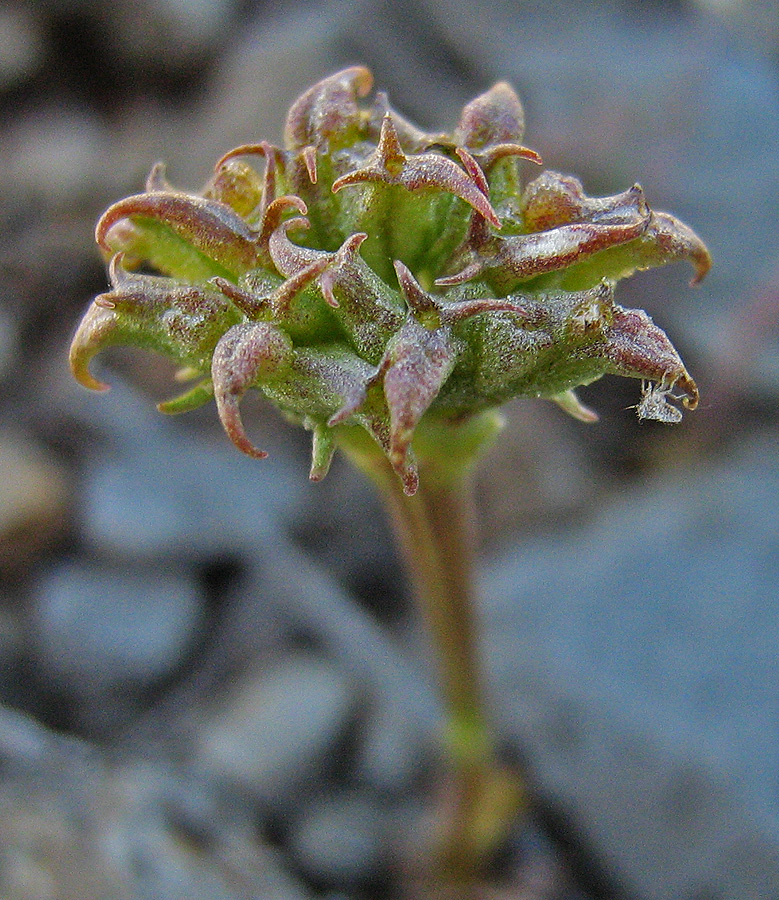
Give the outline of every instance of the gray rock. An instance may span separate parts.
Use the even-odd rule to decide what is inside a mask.
[[[47,781],[55,780],[64,785],[67,780],[65,776],[69,769],[76,771],[93,769],[96,775],[100,766],[95,767],[96,755],[87,743],[46,729],[31,717],[0,704],[0,765],[7,779],[41,778]],[[89,780],[81,777],[75,781]]]
[[[5,307],[0,310],[0,379],[4,379],[10,375],[18,358],[20,341],[20,324],[17,318]],[[8,301],[13,292],[5,286],[2,292],[4,302]]]
[[[339,670],[347,673],[353,685],[358,685],[362,708],[356,776],[378,791],[404,790],[412,784],[436,742],[442,726],[440,703],[428,671],[412,653],[319,567],[284,537],[278,534],[275,539],[258,548],[257,568],[246,581],[245,592],[260,599],[258,606],[295,633],[309,634],[330,659],[338,659]]]
[[[310,654],[299,653],[285,657],[272,666],[246,679],[220,703],[218,712],[203,725],[197,755],[199,764],[206,770],[221,776],[249,791],[262,803],[278,809],[290,795],[306,790],[312,781],[322,774],[339,739],[353,721],[357,696],[350,680],[331,664]]]
[[[200,593],[193,579],[181,573],[136,569],[130,572],[73,562],[62,564],[44,574],[38,583],[32,622],[36,657],[41,667],[59,686],[84,701],[90,700],[97,705],[109,695],[118,700],[169,675],[182,661],[202,625],[203,609]]]
[[[0,90],[4,91],[14,87],[33,76],[42,64],[44,45],[42,30],[33,10],[22,5],[15,6],[8,4],[0,8],[0,34],[4,35],[0,47]]]
[[[345,23],[361,19],[361,1],[339,0],[335,2],[311,4],[290,3],[282,16],[274,6],[270,15],[258,15],[250,28],[238,34],[221,55],[219,70],[197,116],[169,133],[169,152],[166,156],[185,177],[202,178],[207,171],[204,161],[216,159],[229,148],[241,143],[263,139],[277,143],[281,138],[288,108],[300,93],[316,81],[346,65],[355,65],[354,53],[345,36]],[[193,139],[183,144],[179,139],[183,128]]]
[[[494,566],[484,581],[489,661],[496,692],[495,705],[528,751],[541,785],[556,805],[567,811],[592,847],[629,889],[650,900],[708,897],[763,900],[779,895],[779,720],[779,683],[775,677],[779,624],[775,605],[779,554],[777,441],[769,432],[711,471],[685,471],[613,503],[588,527],[566,537],[535,540]]]
[[[19,677],[24,665],[22,661],[26,659],[28,641],[26,630],[26,622],[21,612],[10,605],[6,597],[0,594],[0,695],[5,703],[21,707],[26,699],[26,686]]]
[[[238,803],[207,778],[158,763],[127,762],[112,766],[89,745],[49,731],[24,716],[0,707],[0,764],[4,775],[0,782],[0,896],[13,900],[54,900],[71,897],[87,900],[240,900],[251,896],[274,900],[303,900],[307,893],[287,870],[277,854],[256,837],[256,821],[249,805]]]
[[[513,543],[517,532],[526,530],[530,522],[548,523],[563,520],[577,515],[593,501],[597,482],[583,444],[580,423],[572,424],[557,407],[531,399],[517,399],[504,410],[506,424],[492,451],[487,453],[475,472],[475,503],[478,520],[478,536],[482,546],[493,550]],[[517,484],[523,485],[519,492],[516,488]]]
[[[302,487],[300,508],[294,524],[295,535],[306,551],[306,555],[322,565],[349,593],[357,595],[385,621],[400,618],[404,608],[404,579],[397,576],[398,562],[397,553],[387,514],[374,487],[343,458],[336,457],[331,470],[323,482]],[[360,522],[360,527],[355,529],[355,522]]]
[[[124,63],[141,68],[153,59],[159,68],[170,70],[183,69],[200,55],[213,51],[220,42],[224,32],[229,29],[238,6],[237,0],[150,0],[140,0],[137,7],[119,7],[110,20],[113,42]]]
[[[323,797],[310,804],[294,823],[289,841],[292,856],[304,872],[312,879],[341,887],[348,887],[376,878],[382,867],[387,862],[385,833],[387,825],[386,811],[365,794],[348,792]]]
[[[227,799],[216,787],[199,776],[196,780],[152,766],[134,765],[117,772],[116,783],[120,811],[108,842],[112,863],[137,900],[242,900],[247,897],[260,897],[269,900],[303,900],[307,893],[286,869],[278,854],[258,839],[246,807],[227,805]]]
[[[99,808],[104,798],[105,768],[100,757],[85,744],[51,732],[19,713],[0,706],[0,765],[3,775],[0,781],[0,896],[9,900],[52,900],[63,897],[77,897],[83,900],[127,900],[128,896],[116,878],[116,873],[102,852],[100,843],[109,820],[101,818]]]
[[[34,198],[54,208],[78,201],[85,202],[96,192],[100,192],[105,169],[106,138],[98,119],[85,109],[61,101],[57,104],[40,105],[4,138],[10,154],[4,178],[11,189],[11,197],[28,203]]]
[[[382,704],[368,716],[362,733],[359,757],[356,768],[356,774],[360,781],[378,791],[396,794],[413,789],[440,748],[436,745],[429,728],[423,728],[410,717],[404,714],[400,704],[393,706]]]
[[[96,551],[121,558],[173,559],[202,561],[214,556],[237,556],[263,539],[271,538],[282,516],[294,510],[300,492],[297,485],[305,484],[307,473],[304,464],[295,472],[283,453],[277,453],[259,463],[240,454],[222,434],[210,440],[157,413],[148,399],[139,397],[111,376],[112,390],[100,398],[76,397],[83,415],[115,436],[113,453],[95,457],[85,472],[82,501],[85,538]]]
[[[279,539],[260,546],[259,563],[265,595],[277,614],[295,630],[314,636],[316,641],[360,687],[367,701],[392,716],[401,716],[427,736],[442,726],[441,704],[435,692],[431,673],[371,616],[341,589],[328,575],[318,568],[295,546]]]

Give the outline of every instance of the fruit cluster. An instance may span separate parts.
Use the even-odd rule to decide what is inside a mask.
[[[639,185],[607,198],[589,198],[576,178],[547,171],[524,186],[519,176],[525,162],[540,163],[538,155],[522,145],[524,110],[512,89],[502,82],[466,105],[452,133],[425,133],[394,112],[382,92],[366,103],[373,81],[366,68],[351,67],[307,89],[288,112],[283,149],[266,142],[237,147],[218,160],[213,177],[198,195],[180,191],[168,184],[161,164],[152,169],[144,192],[113,204],[98,221],[97,240],[109,261],[111,289],[95,299],[77,330],[70,353],[73,373],[87,388],[106,388],[88,370],[93,355],[109,345],[124,344],[148,348],[173,358],[195,385],[159,408],[178,413],[215,398],[221,421],[234,444],[253,457],[265,456],[247,438],[238,407],[249,388],[257,388],[281,411],[314,432],[312,479],[325,475],[342,429],[360,425],[375,439],[410,495],[419,483],[412,439],[423,420],[460,421],[516,396],[547,397],[584,421],[595,418],[577,399],[573,390],[608,373],[643,379],[645,388],[638,415],[670,422],[682,417],[674,398],[694,409],[699,391],[668,338],[643,311],[624,309],[614,302],[614,283],[635,271],[685,258],[693,262],[696,282],[709,270],[709,254],[698,237],[674,217],[651,210]],[[259,156],[265,163],[261,174],[248,161]]]

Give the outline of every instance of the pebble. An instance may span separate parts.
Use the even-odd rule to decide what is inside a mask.
[[[305,900],[306,892],[282,866],[275,853],[252,837],[250,830],[232,831],[223,842],[203,844],[171,828],[160,815],[161,809],[141,810],[141,815],[124,819],[122,832],[114,836],[122,844],[122,855],[116,860],[126,882],[132,887],[132,896],[141,900],[242,900],[248,897],[259,897],[269,900]]]
[[[188,121],[192,146],[198,149],[198,171],[204,172],[203,161],[217,158],[229,148],[248,141],[267,140],[275,143],[281,139],[288,108],[302,91],[318,80],[346,65],[355,65],[355,60],[344,25],[365,17],[365,11],[360,12],[361,0],[356,3],[289,5],[284,15],[257,16],[249,28],[236,34],[221,57],[219,69],[197,117]],[[176,154],[176,170],[193,170],[195,163],[190,152],[184,153],[180,141],[171,139],[171,152]]]
[[[16,86],[33,76],[40,67],[43,61],[44,43],[39,23],[31,8],[27,8],[23,5],[4,4],[0,9],[0,32],[3,36],[0,46],[0,91],[5,91]]]
[[[224,897],[230,900],[243,900],[247,897],[261,897],[270,900],[301,900],[307,894],[288,869],[278,850],[270,847],[257,835],[257,823],[254,806],[225,789],[224,785],[202,772],[179,766],[169,768],[163,764],[134,762],[122,767],[114,781],[122,816],[117,819],[119,827],[112,842],[116,867],[125,872],[125,880],[132,884],[137,895],[152,899],[186,897],[190,900],[210,900]]]
[[[186,69],[192,60],[215,49],[224,38],[239,5],[237,0],[141,0],[139,9],[118,10],[111,20],[113,42],[125,65],[144,67],[144,60],[153,59],[157,65],[169,70]]]
[[[388,824],[386,810],[364,793],[341,792],[319,798],[307,806],[293,824],[289,843],[292,856],[305,874],[315,882],[348,888],[376,878],[387,861],[386,829]]]
[[[193,561],[199,563],[215,557],[234,557],[263,539],[271,539],[282,518],[294,509],[307,473],[303,465],[297,470],[280,451],[260,462],[244,457],[219,433],[209,439],[180,422],[159,414],[147,397],[142,397],[111,375],[111,391],[101,397],[86,397],[82,391],[73,399],[83,417],[112,436],[112,452],[95,455],[85,467],[81,499],[84,539],[99,554],[133,559]]]
[[[475,471],[475,499],[479,542],[488,553],[515,543],[518,534],[526,533],[534,524],[561,521],[579,514],[594,499],[596,486],[592,463],[588,460],[582,437],[583,426],[570,420],[556,405],[532,400],[516,400],[505,411],[505,427]]]
[[[70,492],[64,467],[29,434],[5,426],[0,431],[0,572],[22,574],[41,551],[54,540],[64,527]]]
[[[84,717],[111,718],[105,705],[110,697],[119,710],[140,690],[171,674],[187,655],[203,624],[202,598],[194,578],[174,571],[163,572],[135,567],[130,571],[79,561],[57,565],[42,576],[35,592],[32,620],[36,660],[57,687],[64,689],[85,704]]]
[[[322,483],[301,486],[299,511],[294,522],[295,536],[304,548],[308,557],[314,560],[353,596],[357,596],[384,623],[402,618],[409,605],[407,581],[399,572],[400,562],[388,515],[374,487],[344,459],[337,457],[327,478]],[[355,520],[362,523],[360,529],[354,529]]]
[[[131,762],[110,765],[99,751],[35,724],[31,719],[0,707],[0,762],[4,772],[0,784],[0,896],[9,900],[60,900],[67,897],[96,900],[243,900],[250,896],[278,900],[304,900],[309,895],[285,867],[278,853],[259,840],[249,806],[232,803],[214,783],[183,768],[171,769],[163,761]]]
[[[47,730],[25,715],[0,706],[0,764],[3,774],[0,784],[0,896],[9,900],[59,900],[64,897],[77,897],[81,900],[126,900],[126,894],[117,880],[115,871],[101,852],[100,840],[110,821],[101,815],[105,770],[98,754],[82,743]]]
[[[19,351],[20,328],[17,317],[13,316],[8,309],[4,307],[0,311],[0,379],[4,379],[11,375],[14,366],[18,359]],[[6,286],[3,291],[4,299],[7,297],[10,301],[11,290]]]
[[[293,544],[278,539],[260,546],[259,565],[262,579],[255,593],[261,589],[278,617],[290,627],[293,633],[309,635],[324,652],[348,673],[373,715],[395,721],[402,718],[427,741],[443,727],[442,709],[427,662],[420,660],[417,641],[411,650],[342,589]]]
[[[10,199],[29,203],[31,197],[41,200],[55,208],[90,201],[95,193],[100,194],[106,166],[107,137],[98,119],[89,112],[76,106],[61,103],[55,107],[42,106],[16,124],[15,128],[3,138],[9,158],[2,182],[9,190]]]
[[[0,893],[9,900],[57,900],[64,896],[78,897],[82,900],[122,900],[123,894],[110,869],[94,850],[74,821],[67,806],[67,798],[57,793],[56,788],[34,790],[15,785],[6,787],[0,795]]]
[[[410,791],[419,783],[420,777],[425,771],[438,748],[429,728],[422,728],[409,716],[399,703],[396,707],[383,702],[367,719],[360,737],[360,747],[356,773],[361,782],[378,792],[397,795]]]
[[[246,679],[220,703],[217,714],[203,724],[197,758],[205,770],[219,775],[253,793],[260,803],[281,810],[289,796],[304,791],[328,766],[339,739],[343,738],[355,715],[355,693],[351,682],[332,663],[308,653],[301,652],[282,658],[274,665]]]

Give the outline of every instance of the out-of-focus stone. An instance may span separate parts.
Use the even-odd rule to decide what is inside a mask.
[[[94,192],[100,192],[106,166],[106,136],[95,116],[78,107],[69,107],[64,105],[40,107],[0,139],[8,158],[2,181],[14,198],[23,202],[32,198],[54,207],[68,203],[89,201]]]
[[[260,558],[263,592],[281,621],[288,623],[294,634],[309,634],[329,659],[338,660],[339,669],[348,674],[374,715],[403,718],[420,734],[428,746],[444,725],[440,699],[435,691],[432,673],[419,658],[419,641],[414,641],[412,650],[396,639],[336,584],[293,545],[278,540],[260,545]]]
[[[0,432],[0,571],[21,575],[33,560],[61,531],[65,524],[69,495],[66,472],[59,462],[28,435],[5,427]]]
[[[261,463],[239,454],[220,432],[212,441],[155,411],[146,398],[141,398],[109,374],[112,391],[97,399],[75,386],[71,408],[113,438],[113,452],[101,454],[86,464],[81,498],[84,535],[92,548],[101,553],[120,558],[142,558],[154,561],[170,558],[200,562],[215,556],[238,556],[246,549],[272,536],[295,506],[307,473],[304,462],[295,472],[276,435],[267,435],[263,444],[272,455]]]
[[[341,458],[337,458],[325,481],[315,484],[301,485],[298,509],[294,524],[295,537],[306,551],[306,555],[320,563],[349,593],[355,596],[384,624],[403,618],[409,604],[406,576],[400,569],[397,547],[390,526],[389,517],[373,484]],[[361,523],[359,530],[354,527],[355,521]]]
[[[379,708],[372,711],[361,734],[360,751],[356,772],[361,781],[377,791],[399,794],[413,790],[437,753],[438,749],[429,729],[425,730],[409,716],[405,715],[401,703],[392,706],[384,700]]]
[[[110,19],[113,43],[116,51],[122,58],[125,65],[148,67],[150,59],[160,70],[171,71],[185,69],[204,54],[212,53],[220,44],[239,6],[237,0],[139,0],[138,6],[116,6]]]
[[[18,324],[6,308],[0,308],[0,379],[4,379],[10,372],[18,353],[19,346],[19,331]],[[7,288],[3,286],[2,291],[3,301],[6,299]]]
[[[355,60],[346,35],[346,23],[356,20],[365,21],[366,11],[361,0],[334,4],[291,4],[285,16],[257,17],[252,28],[236,36],[222,56],[212,87],[201,108],[201,115],[194,124],[191,146],[197,148],[198,160],[179,150],[180,141],[171,139],[171,151],[177,154],[185,177],[203,170],[203,159],[214,159],[236,144],[255,140],[261,135],[272,141],[280,140],[288,106],[308,85],[338,69],[340,65],[353,65]]]
[[[507,555],[484,579],[486,647],[497,709],[525,750],[541,788],[626,889],[650,900],[714,897],[724,900],[758,900],[779,895],[779,815],[776,760],[778,751],[776,655],[779,642],[776,589],[779,578],[779,455],[775,430],[770,430],[709,470],[680,472],[616,500],[579,533],[540,537]]]
[[[129,900],[101,851],[100,838],[109,821],[103,820],[97,827],[103,795],[105,770],[99,758],[84,744],[49,732],[27,717],[0,706],[0,767],[4,776],[0,780],[0,895],[6,900],[61,900],[66,897],[84,900]]]
[[[0,706],[0,887],[0,896],[7,900],[177,900],[246,900],[247,896],[279,900],[303,900],[307,893],[285,868],[280,856],[257,839],[255,819],[250,804],[240,804],[209,779],[153,762],[109,765],[103,755],[85,743],[48,731],[30,719]]]
[[[38,583],[32,622],[37,663],[58,688],[77,699],[85,722],[93,730],[98,726],[117,725],[119,715],[137,698],[138,692],[170,674],[180,665],[198,633],[203,621],[202,598],[193,578],[172,572],[145,571],[136,567],[130,572],[92,566],[82,563],[63,564],[46,573]]]
[[[85,846],[84,836],[67,807],[67,800],[52,790],[31,791],[28,787],[20,787],[18,792],[7,788],[0,795],[0,893],[8,900],[60,900],[63,896],[78,897],[82,900],[119,900],[126,895],[112,880],[112,874],[92,847]]]
[[[739,36],[747,40],[769,56],[774,56],[779,46],[779,18],[775,0],[711,0],[695,0],[696,4],[704,10],[717,16],[725,25]]]
[[[235,804],[212,783],[202,778],[188,778],[183,773],[169,772],[158,766],[135,764],[117,772],[113,782],[117,804],[117,813],[106,849],[114,866],[134,897],[155,900],[244,900],[250,896],[272,900],[304,900],[306,892],[285,867],[279,855],[258,838],[248,804]]]
[[[343,889],[377,878],[387,861],[386,846],[387,810],[363,793],[345,793],[341,792],[317,799],[308,806],[293,824],[289,847],[294,859],[304,872],[317,883],[326,883]]]
[[[290,796],[304,790],[332,761],[329,756],[352,722],[356,709],[356,695],[350,680],[329,662],[311,655],[302,653],[286,657],[273,666],[243,681],[235,692],[222,700],[214,717],[202,725],[198,762],[208,771],[221,776],[251,792],[260,802],[280,811]]]
[[[22,705],[26,696],[26,685],[20,675],[23,670],[23,661],[26,655],[28,641],[24,617],[19,610],[10,605],[5,605],[5,598],[0,596],[0,647],[0,697],[3,702],[15,705]]]
[[[506,427],[477,469],[475,494],[479,528],[478,535],[484,549],[491,553],[512,543],[518,533],[525,533],[535,525],[564,521],[579,514],[592,500],[597,489],[597,482],[583,445],[587,437],[586,426],[572,422],[555,406],[535,400],[518,400],[506,409]]]
[[[7,90],[32,77],[41,66],[43,58],[43,35],[32,9],[22,4],[3,4],[0,8],[0,34],[3,38],[0,42],[0,91]]]

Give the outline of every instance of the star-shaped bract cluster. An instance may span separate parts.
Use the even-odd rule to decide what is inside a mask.
[[[159,164],[152,170],[144,192],[113,204],[99,220],[95,237],[109,262],[110,290],[94,299],[74,338],[70,359],[75,376],[89,388],[105,388],[88,369],[94,354],[115,344],[142,346],[172,357],[194,383],[186,392],[159,405],[164,412],[182,412],[214,398],[224,429],[239,449],[257,458],[266,455],[248,439],[240,415],[240,398],[252,387],[314,433],[312,479],[326,474],[341,426],[361,425],[374,438],[411,495],[419,484],[412,439],[424,416],[458,421],[519,395],[549,398],[586,422],[596,417],[577,400],[573,389],[612,372],[646,382],[640,415],[670,422],[682,415],[669,397],[694,408],[699,392],[669,340],[643,311],[621,309],[614,301],[614,283],[635,271],[685,258],[692,262],[698,282],[709,268],[709,253],[694,233],[672,216],[651,211],[639,185],[609,198],[587,198],[578,179],[547,171],[522,187],[522,161],[541,163],[537,154],[522,145],[524,114],[514,91],[503,82],[467,104],[452,134],[422,132],[390,108],[385,94],[366,101],[373,85],[369,70],[356,66],[317,83],[294,103],[287,118],[283,148],[264,141],[235,148],[218,161],[213,177],[198,195],[173,189]]]

